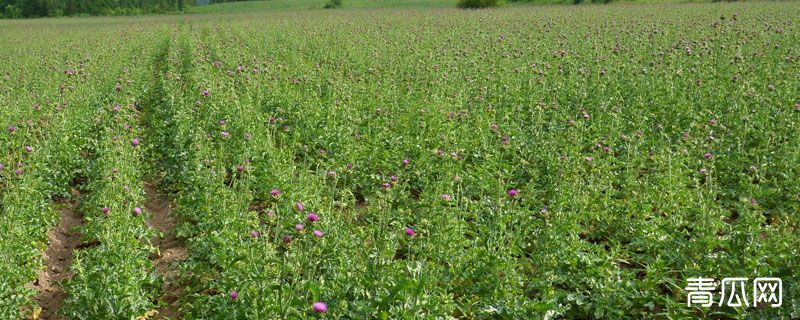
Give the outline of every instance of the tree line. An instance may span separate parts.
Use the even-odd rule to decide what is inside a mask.
[[[195,0],[0,0],[0,18],[24,18],[93,15],[130,15],[150,13],[160,13],[181,10],[186,6],[192,4]]]

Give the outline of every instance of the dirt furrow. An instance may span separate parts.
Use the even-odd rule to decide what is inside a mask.
[[[58,201],[63,207],[59,209],[59,216],[58,225],[48,233],[48,246],[43,256],[45,268],[39,271],[38,278],[32,285],[40,292],[35,300],[41,308],[37,318],[42,319],[65,319],[58,312],[66,297],[66,293],[62,290],[62,282],[70,278],[71,274],[68,269],[72,260],[74,251],[80,244],[79,228],[84,224],[84,219],[77,211],[81,195],[78,190],[72,188],[71,192],[75,200],[70,201]]]
[[[172,215],[173,201],[167,196],[158,192],[157,187],[147,182],[144,187],[146,196],[145,207],[151,214],[148,224],[153,228],[161,232],[162,236],[156,238],[153,242],[159,251],[151,257],[158,273],[164,277],[162,288],[163,295],[160,300],[162,304],[158,310],[158,319],[179,319],[179,313],[176,303],[181,291],[181,286],[179,285],[180,275],[179,262],[185,259],[187,255],[187,249],[184,241],[175,235],[174,229],[178,224]]]

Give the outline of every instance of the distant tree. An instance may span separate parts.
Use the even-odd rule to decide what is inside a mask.
[[[501,6],[505,4],[505,0],[459,0],[457,6],[460,8],[474,9],[481,8],[497,7]]]
[[[322,7],[325,9],[331,9],[338,8],[342,6],[342,0],[330,0]]]

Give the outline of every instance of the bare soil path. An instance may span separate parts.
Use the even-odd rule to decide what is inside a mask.
[[[172,214],[173,202],[167,195],[159,193],[155,185],[146,182],[144,186],[146,200],[145,207],[151,214],[148,224],[153,228],[161,232],[163,236],[155,238],[153,242],[159,251],[151,257],[158,273],[164,277],[164,282],[162,288],[163,295],[161,299],[162,305],[158,310],[158,319],[179,319],[180,315],[176,303],[181,291],[181,286],[179,285],[180,275],[179,262],[185,259],[187,255],[187,249],[184,241],[176,236],[174,230],[178,223]]]
[[[66,297],[65,293],[62,288],[62,282],[72,277],[68,269],[72,259],[74,250],[80,246],[80,236],[78,228],[84,225],[84,219],[77,211],[81,196],[79,191],[72,189],[71,192],[75,200],[70,201],[63,200],[55,202],[64,206],[58,210],[59,216],[58,225],[48,233],[48,246],[43,256],[45,268],[39,271],[37,280],[33,283],[33,287],[38,290],[39,294],[35,300],[41,308],[37,318],[50,320],[55,319],[59,320],[64,319],[58,312]]]

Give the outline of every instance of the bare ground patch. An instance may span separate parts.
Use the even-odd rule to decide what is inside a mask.
[[[45,268],[39,271],[37,280],[33,283],[33,287],[39,291],[39,295],[35,299],[41,309],[38,318],[43,319],[66,319],[57,312],[66,298],[66,294],[62,288],[62,282],[72,277],[68,269],[72,259],[74,250],[80,245],[80,235],[77,229],[84,224],[84,219],[77,211],[80,199],[80,192],[74,188],[70,191],[74,197],[74,201],[56,201],[63,206],[59,210],[59,216],[58,225],[48,232],[48,246],[43,255]]]
[[[164,277],[162,288],[163,295],[160,299],[162,304],[158,310],[158,319],[179,319],[180,315],[176,303],[181,294],[182,288],[179,283],[180,275],[179,262],[185,259],[187,255],[187,249],[184,241],[176,236],[174,230],[179,222],[172,216],[173,201],[166,195],[159,193],[155,185],[146,182],[144,186],[146,200],[145,207],[151,214],[148,224],[163,234],[152,241],[159,251],[151,257],[158,273]]]

